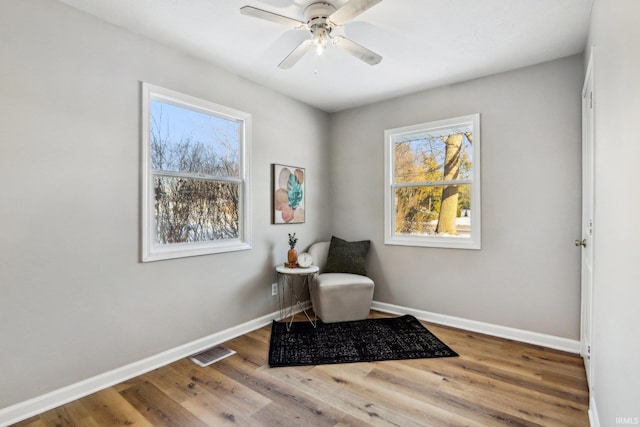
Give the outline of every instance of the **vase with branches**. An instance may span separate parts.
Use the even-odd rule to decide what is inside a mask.
[[[290,248],[287,254],[287,260],[290,267],[295,267],[297,262],[297,252],[295,248],[296,242],[297,244],[298,238],[296,237],[296,233],[289,233],[288,235]]]

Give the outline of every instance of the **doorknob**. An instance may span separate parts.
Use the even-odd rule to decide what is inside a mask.
[[[575,246],[581,246],[586,248],[587,244],[586,239],[581,239],[583,240],[575,240]]]

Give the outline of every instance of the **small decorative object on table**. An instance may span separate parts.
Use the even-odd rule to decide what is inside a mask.
[[[290,248],[287,254],[287,262],[285,263],[285,267],[292,268],[297,268],[297,251],[295,250],[295,246],[298,240],[295,233],[288,233],[289,240],[289,244]]]
[[[311,266],[313,261],[312,257],[308,252],[303,252],[298,255],[297,259],[297,263],[299,267],[303,268],[307,268]]]

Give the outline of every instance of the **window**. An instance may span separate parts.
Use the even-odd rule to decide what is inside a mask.
[[[250,115],[242,112],[143,82],[142,122],[142,262],[147,261],[250,249],[249,203],[250,199],[249,176]]]
[[[450,248],[481,249],[480,200],[480,121],[479,114],[472,115],[389,130],[385,131],[385,243],[395,245],[422,246]]]

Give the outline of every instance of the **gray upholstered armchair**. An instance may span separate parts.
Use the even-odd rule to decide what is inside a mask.
[[[327,272],[326,268],[329,254],[330,245],[334,242],[350,244],[334,237],[331,242],[316,242],[308,250],[313,259],[313,264],[319,266],[320,270],[313,278],[310,283],[310,296],[314,311],[323,322],[330,323],[366,319],[369,313],[374,291],[374,282],[367,276],[350,272]],[[364,273],[364,257],[362,257],[362,269],[359,273]],[[367,240],[365,254],[368,249],[369,242]],[[346,267],[345,271],[350,270]]]

